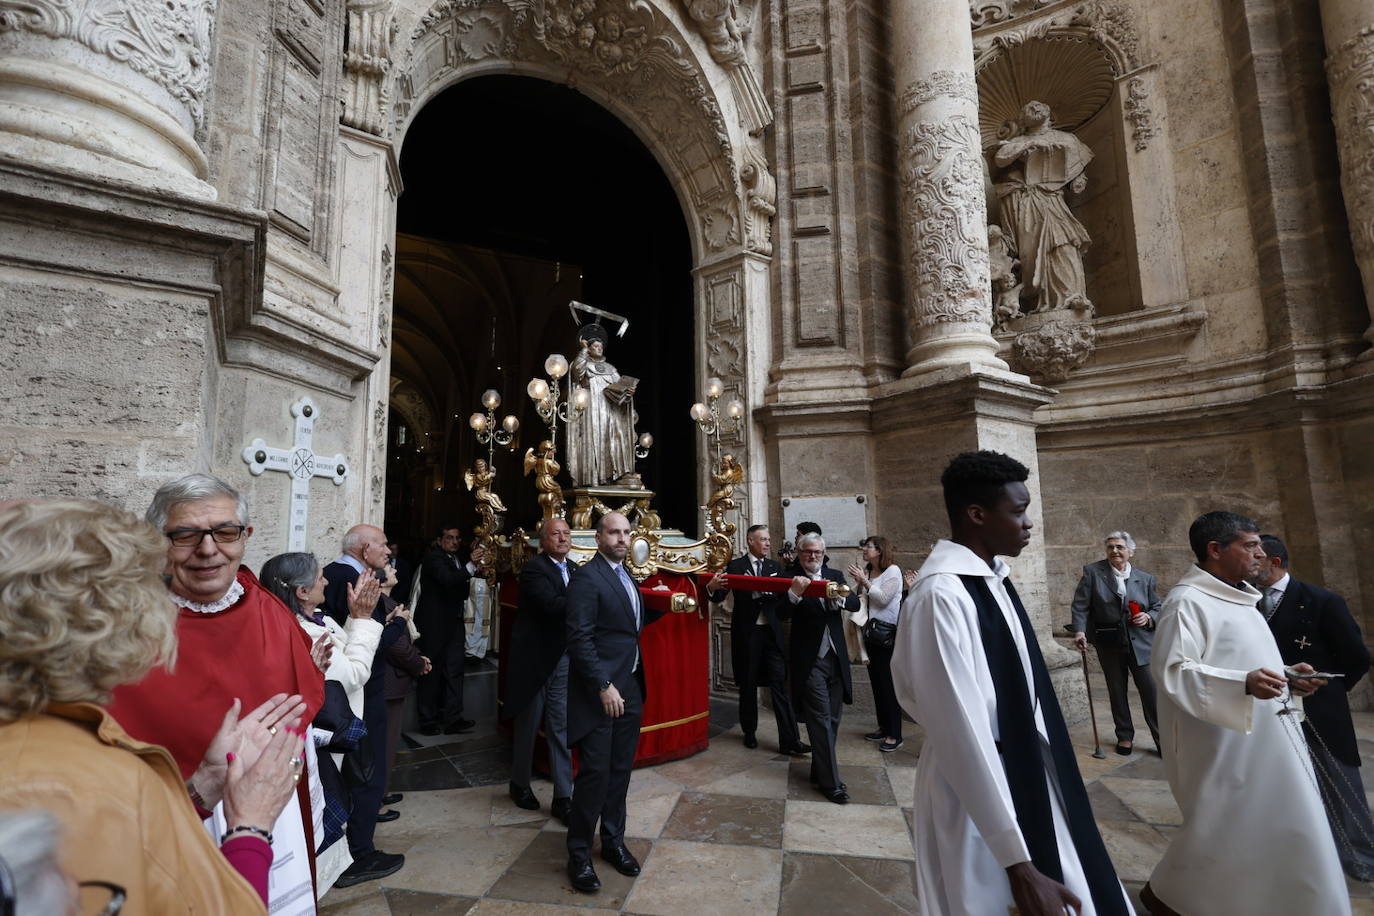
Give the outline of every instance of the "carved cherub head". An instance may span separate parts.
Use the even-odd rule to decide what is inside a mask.
[[[474,462],[474,469],[478,474],[483,473],[488,470],[488,465],[485,459],[477,458]]]
[[[1023,107],[1020,119],[1021,127],[1027,131],[1035,130],[1047,126],[1051,118],[1051,110],[1046,103],[1036,100],[1032,100]]]

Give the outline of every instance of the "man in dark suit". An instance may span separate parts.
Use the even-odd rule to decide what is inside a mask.
[[[432,670],[421,678],[417,692],[417,710],[422,734],[428,736],[466,733],[476,725],[473,720],[463,718],[463,678],[465,666],[466,631],[464,623],[464,605],[469,593],[470,583],[482,558],[480,550],[474,551],[471,561],[464,562],[459,555],[460,532],[457,526],[447,525],[440,530],[437,546],[428,552],[422,561],[419,594],[416,600],[415,624],[421,635],[421,648],[432,661]]]
[[[567,706],[569,661],[566,652],[567,585],[572,571],[567,557],[571,547],[571,529],[561,517],[544,521],[540,531],[541,552],[526,562],[519,576],[519,610],[512,631],[503,715],[514,718],[512,773],[509,792],[518,807],[536,811],[540,806],[530,787],[534,741],[540,722],[544,722],[554,794],[550,812],[566,824],[571,807],[572,784],[570,754],[567,741]]]
[[[1286,545],[1277,537],[1266,533],[1260,538],[1266,558],[1254,583],[1263,593],[1257,609],[1266,617],[1286,666],[1305,661],[1319,671],[1345,675],[1303,699],[1305,733],[1342,867],[1350,877],[1363,882],[1374,879],[1374,830],[1359,769],[1361,760],[1346,695],[1370,668],[1371,658],[1359,628],[1342,597],[1330,591],[1290,577]]]
[[[1114,531],[1104,539],[1107,558],[1084,566],[1072,605],[1072,619],[1075,630],[1075,645],[1082,652],[1090,641],[1095,647],[1106,680],[1117,740],[1116,753],[1128,757],[1133,749],[1134,729],[1127,691],[1128,673],[1135,682],[1145,719],[1157,750],[1161,747],[1157,723],[1155,686],[1149,668],[1154,633],[1160,607],[1155,576],[1132,566],[1130,562],[1135,550],[1135,542],[1127,531]]]
[[[373,659],[371,673],[364,687],[364,719],[373,756],[372,775],[366,782],[348,786],[352,804],[345,832],[354,862],[337,879],[336,886],[345,887],[390,875],[404,866],[404,855],[380,852],[374,845],[375,826],[385,792],[387,772],[387,713],[385,693],[386,654],[406,631],[406,617],[397,615],[389,619],[388,599],[381,595],[373,610],[373,619],[385,626]],[[370,525],[359,525],[349,529],[343,540],[341,557],[323,569],[326,582],[323,610],[341,624],[348,619],[350,599],[356,591],[360,576],[375,576],[386,567],[390,554],[383,531]]]
[[[836,744],[843,703],[853,703],[850,667],[840,610],[857,610],[859,600],[853,594],[843,599],[829,599],[801,596],[812,580],[827,580],[845,584],[843,572],[824,566],[825,542],[820,534],[810,533],[802,536],[797,546],[800,571],[787,593],[787,606],[779,604],[779,609],[792,617],[789,652],[794,700],[806,724],[812,747],[811,779],[823,796],[839,805],[849,801],[845,785],[839,778]]]
[[[598,891],[601,884],[591,864],[592,834],[599,818],[601,825],[601,856],[627,877],[639,874],[640,866],[624,844],[627,793],[639,735],[646,686],[638,637],[641,628],[663,614],[644,607],[637,585],[623,564],[629,547],[630,524],[623,514],[612,512],[600,517],[596,530],[597,555],[577,570],[570,582],[567,599],[567,650],[571,664],[568,705],[569,744],[580,749],[580,766],[575,783],[568,827],[569,877],[577,891]]]
[[[739,718],[746,748],[757,748],[756,730],[758,719],[757,688],[765,685],[770,691],[781,753],[799,756],[811,751],[800,739],[797,720],[785,687],[787,677],[783,632],[777,611],[780,594],[735,590],[731,615],[731,656],[734,675],[739,691]],[[749,552],[727,564],[725,572],[734,575],[778,578],[784,574],[780,564],[768,556],[771,545],[769,529],[764,524],[749,527],[746,540]],[[725,588],[724,574],[719,574],[710,584],[709,598],[713,603],[722,604],[731,592]]]

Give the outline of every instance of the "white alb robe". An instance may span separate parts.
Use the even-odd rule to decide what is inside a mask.
[[[1261,594],[1249,584],[1238,590],[1194,565],[1164,600],[1154,639],[1151,669],[1158,691],[1158,713],[1166,774],[1184,820],[1150,879],[1150,887],[1162,902],[1187,916],[1291,916],[1300,912],[1336,916],[1351,912],[1348,892],[1301,735],[1298,715],[1276,716],[1283,707],[1278,699],[1260,700],[1245,694],[1246,674],[1260,667],[1281,674],[1284,664],[1272,633],[1255,606]],[[1300,714],[1300,699],[1290,704]]]
[[[925,916],[1004,916],[1013,902],[1005,868],[1032,859],[1019,827],[1002,760],[995,743],[998,739],[997,698],[983,646],[976,607],[958,575],[982,576],[1001,609],[1015,641],[1031,697],[1036,693],[1023,631],[1003,583],[1010,570],[1000,557],[992,569],[967,547],[941,539],[923,565],[902,610],[892,665],[896,695],[902,706],[927,733],[916,771],[914,840],[916,852],[917,895]],[[1083,900],[1082,916],[1095,915],[1087,880],[1069,832],[1053,769],[1042,711],[1037,704],[1035,715],[1042,746],[1064,884]]]

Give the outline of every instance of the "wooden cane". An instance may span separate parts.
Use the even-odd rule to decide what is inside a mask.
[[[1094,709],[1091,697],[1091,687],[1089,678],[1088,663],[1086,648],[1080,649],[1085,683],[1085,688],[1092,726],[1095,746],[1091,756],[1097,759],[1105,759],[1106,755],[1101,749]]]

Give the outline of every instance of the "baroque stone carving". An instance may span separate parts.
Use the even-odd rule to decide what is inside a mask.
[[[941,70],[933,72],[929,79],[919,80],[908,87],[902,94],[899,100],[898,109],[901,116],[908,115],[920,106],[941,96],[949,96],[967,101],[976,106],[978,102],[978,86],[972,74],[960,71]]]
[[[628,112],[654,111],[654,118],[641,123],[685,178],[700,220],[700,238],[712,252],[740,243],[743,198],[730,131],[704,74],[665,16],[645,0],[438,0],[415,22],[407,49],[394,56],[392,130],[402,125],[417,98],[424,97],[429,87],[451,81],[454,69],[475,61],[496,58],[554,65],[580,84],[594,86]]]
[[[1022,286],[1017,277],[1020,261],[1014,257],[1011,245],[1000,226],[991,223],[988,227],[988,242],[991,282],[993,298],[993,331],[1005,330],[1009,322],[1021,315],[1019,297]]]
[[[157,84],[185,107],[197,130],[204,124],[204,104],[210,77],[209,50],[215,0],[106,0],[97,3],[86,0],[0,0],[0,32],[23,31],[76,42],[129,68]]]
[[[391,0],[356,0],[347,5],[348,41],[344,59],[343,124],[376,135],[382,135],[388,112],[388,99],[385,92],[385,78],[391,66],[391,49],[397,27],[390,14]]]
[[[1122,101],[1125,118],[1132,126],[1132,138],[1135,150],[1141,152],[1148,148],[1148,141],[1157,133],[1152,124],[1152,112],[1148,104],[1148,92],[1144,79],[1140,77],[1134,77],[1127,81],[1125,95]]]
[[[1096,331],[1089,322],[1063,318],[1050,318],[1037,326],[1019,333],[1012,343],[1013,355],[1018,367],[1029,374],[1037,375],[1051,382],[1062,382],[1088,359],[1096,339]]]
[[[762,153],[753,147],[752,142],[745,150],[745,162],[739,174],[746,194],[745,225],[745,242],[748,250],[767,255],[772,255],[771,222],[776,213],[776,182]]]
[[[1007,26],[984,29],[974,34],[975,70],[979,72],[1002,52],[1034,40],[1048,37],[1088,39],[1098,43],[1109,53],[1116,75],[1124,74],[1140,65],[1140,38],[1133,16],[1129,8],[1117,0],[1087,0],[1081,3],[1062,6],[1037,3],[1032,7],[1023,3],[1021,10],[994,22],[1008,22]],[[986,4],[990,6],[1002,6],[1006,4]],[[979,27],[975,15],[975,29]]]
[[[1034,11],[1056,1],[1054,0],[970,0],[970,10],[973,29],[1006,21]]]
[[[386,348],[390,341],[390,315],[394,276],[393,260],[389,244],[383,244],[381,259],[383,272],[378,305],[378,318],[379,348]]]
[[[1374,288],[1374,25],[1364,29],[1339,47],[1328,57],[1327,66],[1341,169],[1341,182],[1355,253],[1363,274],[1366,289]]]
[[[913,321],[921,326],[944,322],[990,324],[985,297],[990,284],[988,254],[981,237],[985,234],[983,198],[983,165],[978,154],[979,134],[973,119],[960,115],[937,122],[919,120],[902,136],[899,167],[902,190],[902,213],[909,240],[910,276],[916,279]]]
[[[1000,143],[994,153],[994,163],[1005,171],[995,186],[1003,232],[1021,259],[1022,291],[1036,297],[1030,311],[1040,312],[1068,308],[1093,310],[1087,295],[1081,252],[1092,242],[1086,230],[1070,211],[1064,197],[1066,187],[1081,193],[1086,183],[1084,172],[1093,157],[1092,151],[1069,132],[1051,128],[1051,109],[1040,101],[1026,103],[1016,133]]]
[[[740,15],[736,0],[683,0],[688,16],[697,26],[706,43],[713,60],[729,72],[735,97],[740,106],[749,133],[757,134],[773,121],[773,115],[762,86],[745,53],[745,32],[740,25]]]

